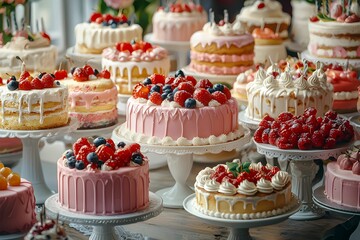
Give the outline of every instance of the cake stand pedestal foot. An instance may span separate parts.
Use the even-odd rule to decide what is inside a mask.
[[[167,154],[167,161],[169,169],[172,175],[176,182],[174,186],[170,188],[162,189],[155,193],[163,198],[163,206],[170,208],[183,208],[183,202],[185,198],[194,192],[190,187],[186,185],[186,181],[191,171],[193,163],[193,154],[179,154],[181,155],[173,154]]]
[[[54,194],[48,187],[45,182],[44,178],[41,164],[38,143],[39,145],[39,138],[22,138],[23,148],[23,153],[21,169],[21,176],[31,182],[34,189],[35,196],[36,200],[36,204],[43,204],[47,198]]]
[[[323,209],[319,207],[313,202],[312,197],[312,180],[314,179],[316,172],[316,164],[312,161],[298,161],[294,160],[290,162],[290,166],[292,174],[292,192],[298,197],[302,204],[300,210],[296,213],[290,216],[290,219],[297,220],[306,220],[317,219],[323,217],[325,213]]]
[[[112,240],[117,239],[114,230],[114,226],[109,226],[103,225],[101,226],[93,226],[93,231],[90,237],[88,238],[91,240]]]
[[[249,233],[249,228],[230,228],[230,232],[228,237],[227,240],[250,240],[252,239]]]

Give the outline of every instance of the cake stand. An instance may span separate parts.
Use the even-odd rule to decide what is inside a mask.
[[[0,240],[19,240],[24,239],[24,237],[28,234],[26,233],[13,233],[15,234],[1,235],[0,236]]]
[[[154,34],[150,33],[144,36],[144,40],[149,42],[153,44],[161,46],[171,52],[175,52],[177,57],[177,69],[180,69],[186,66],[188,62],[188,55],[190,48],[190,42],[188,41],[163,41],[154,39],[153,35]]]
[[[319,187],[314,190],[313,197],[314,203],[318,204],[321,207],[327,210],[334,212],[354,216],[340,226],[337,226],[348,234],[350,229],[355,229],[355,231],[351,234],[351,238],[348,239],[360,239],[360,226],[359,222],[360,216],[360,211],[359,209],[343,206],[340,205],[330,201],[326,196],[324,193],[325,188],[326,187],[323,186]],[[336,235],[340,236],[342,234],[340,233]],[[328,232],[332,230],[330,229]]]
[[[46,213],[49,218],[54,219],[60,218],[59,220],[66,222],[93,226],[93,231],[89,239],[92,240],[106,240],[117,239],[114,227],[119,225],[123,225],[130,224],[146,220],[158,216],[162,211],[162,199],[150,191],[149,196],[150,203],[149,207],[143,210],[136,212],[127,214],[117,215],[109,215],[105,216],[89,215],[78,213],[71,212],[61,207],[58,201],[58,194],[55,194],[49,197],[45,202]]]
[[[239,121],[242,125],[247,127],[254,132],[258,127],[260,122],[261,121],[258,121],[251,119],[246,116],[245,111],[240,111],[238,117]]]
[[[250,140],[250,133],[249,129],[245,128],[244,136],[233,141],[214,145],[192,146],[174,146],[152,145],[144,144],[140,143],[142,152],[149,152],[166,155],[168,166],[171,174],[175,180],[175,185],[172,187],[159,190],[155,193],[163,198],[164,206],[170,208],[183,208],[183,200],[188,196],[193,193],[193,189],[186,185],[186,180],[190,174],[193,163],[193,158],[194,154],[200,155],[208,153],[217,154],[221,152],[234,150],[240,148]],[[117,134],[118,128],[113,131],[112,139],[118,141],[132,142],[127,140],[125,136],[120,136]]]
[[[301,53],[301,56],[304,60],[304,58],[313,62],[319,61],[324,63],[327,64],[339,64],[345,66],[349,61],[349,64],[355,68],[355,69],[360,70],[360,61],[357,59],[348,59],[330,58],[324,58],[320,57],[312,56],[308,50],[306,50]]]
[[[72,121],[67,126],[56,128],[40,130],[8,130],[0,129],[0,137],[8,137],[12,138],[16,137],[22,140],[23,146],[22,154],[21,177],[26,179],[31,182],[34,189],[35,196],[36,200],[36,204],[43,204],[47,198],[53,194],[46,184],[44,179],[39,152],[39,140],[44,137],[49,137],[57,135],[61,135],[66,133],[76,128],[76,121]]]
[[[0,162],[2,162],[5,166],[10,167],[12,167],[16,165],[20,160],[22,156],[22,150],[13,152],[10,153],[0,154]]]
[[[66,57],[70,58],[73,62],[73,65],[78,67],[83,65],[88,64],[95,69],[98,69],[100,72],[102,68],[101,62],[102,56],[101,54],[87,54],[79,53],[75,52],[75,47],[71,47],[67,49],[66,53]]]
[[[324,214],[324,211],[315,204],[312,199],[312,181],[314,178],[317,170],[316,165],[313,160],[317,159],[326,160],[332,157],[337,157],[352,145],[352,143],[345,144],[334,149],[320,150],[310,150],[288,149],[284,150],[269,144],[256,143],[258,153],[265,155],[267,157],[278,158],[279,161],[290,161],[290,165],[292,177],[292,191],[300,200],[302,204],[299,211],[290,217],[292,220],[308,220],[321,218]]]
[[[230,233],[227,239],[230,240],[250,240],[252,239],[249,233],[249,228],[259,227],[264,226],[276,224],[286,220],[289,216],[293,214],[299,210],[300,204],[295,196],[294,197],[293,207],[287,212],[283,214],[267,218],[256,219],[246,220],[237,220],[218,218],[206,215],[198,211],[195,207],[195,194],[192,194],[185,199],[183,203],[184,209],[191,214],[201,219],[207,223],[218,226],[230,228]]]

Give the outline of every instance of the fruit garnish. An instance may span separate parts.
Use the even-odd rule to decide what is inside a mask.
[[[0,175],[1,175],[6,178],[8,177],[8,175],[12,173],[12,170],[8,167],[4,167],[0,169]]]
[[[150,91],[150,89],[146,86],[140,83],[136,84],[133,90],[133,93],[132,94],[134,98],[141,98],[148,99],[148,95]]]
[[[265,3],[263,2],[262,2],[258,4],[257,7],[259,9],[261,9],[265,7]]]
[[[5,177],[0,174],[0,190],[6,190],[8,185],[7,180]]]
[[[76,68],[73,74],[73,79],[76,81],[82,82],[83,81],[88,81],[89,79],[89,77],[84,68]]]
[[[7,177],[8,184],[11,186],[19,186],[21,182],[21,178],[19,174],[17,173],[11,172],[13,173],[10,173]]]
[[[105,79],[110,79],[111,75],[109,71],[105,69],[101,71],[98,75],[98,77],[101,77]]]
[[[60,70],[55,70],[54,74],[55,76],[55,80],[61,80],[66,78],[68,73],[67,72],[66,70],[62,69]]]
[[[192,97],[192,95],[186,91],[182,90],[180,90],[178,91],[174,94],[174,101],[178,103],[180,106],[184,107],[185,105],[186,98],[187,99]]]

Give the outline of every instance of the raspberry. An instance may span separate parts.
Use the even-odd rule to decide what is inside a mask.
[[[264,130],[262,134],[261,139],[262,143],[264,143],[268,144],[269,142],[269,135],[270,129],[268,128]]]
[[[177,87],[178,87],[180,83],[184,83],[187,82],[186,78],[181,76],[177,76],[179,77],[176,77],[173,83],[174,86]]]
[[[231,93],[229,89],[225,86],[224,87],[224,88],[222,92],[226,95],[227,99],[231,99]]]
[[[200,102],[205,106],[208,106],[208,104],[212,99],[212,95],[205,89],[201,88],[194,90],[193,98]]]
[[[93,22],[95,22],[97,18],[102,17],[102,14],[98,12],[93,12],[90,17],[90,21]]]
[[[313,147],[318,148],[319,148],[323,147],[325,138],[324,137],[322,133],[318,130],[316,130],[312,135],[311,139]]]
[[[165,82],[165,76],[161,74],[160,74],[155,73],[151,75],[150,78],[153,84],[163,84],[164,86]]]
[[[328,137],[328,138],[325,139],[325,143],[323,147],[325,149],[332,149],[334,148],[336,144],[336,140],[333,138]]]
[[[312,116],[312,115],[316,116],[317,112],[317,110],[315,108],[311,107],[310,107],[306,109],[305,110],[303,115],[306,117]]]
[[[266,120],[272,122],[274,121],[274,118],[270,117],[272,116],[266,115],[265,115],[263,119],[264,120]]]
[[[41,82],[43,83],[44,88],[52,88],[54,84],[54,80],[56,80],[49,74],[48,73],[44,74],[41,78]]]
[[[221,104],[223,104],[227,102],[227,98],[225,94],[219,91],[215,91],[217,92],[214,92],[211,94],[214,100],[215,100]]]
[[[133,93],[132,94],[134,98],[141,98],[148,99],[148,95],[150,91],[150,89],[146,86],[140,83],[138,83],[138,85],[137,83],[133,89]]]
[[[306,137],[302,137],[300,138],[299,139],[297,145],[300,150],[310,150],[312,147],[312,142],[310,138]]]
[[[174,101],[178,103],[180,106],[184,107],[185,100],[192,97],[193,96],[189,93],[183,90],[179,90],[175,93],[174,97]]]
[[[272,122],[271,125],[271,129],[277,130],[280,129],[281,125],[279,121],[276,120]]]
[[[116,149],[115,144],[113,140],[109,138],[110,139],[106,139],[107,145],[108,143],[115,152]]]
[[[162,98],[160,93],[156,92],[152,92],[149,98],[150,101],[156,105],[161,105],[162,101]]]
[[[165,80],[165,84],[173,84],[173,83],[175,79],[174,77],[170,76],[168,76]]]
[[[196,88],[203,88],[207,89],[208,88],[212,88],[213,86],[213,84],[207,79],[203,79],[199,81],[198,81],[195,87]]]
[[[337,118],[337,113],[334,111],[329,111],[325,113],[325,116],[328,117],[328,118],[333,120]]]
[[[140,152],[140,145],[137,143],[134,143],[126,145],[126,149],[130,149],[128,150],[132,153],[131,154],[136,152]]]
[[[85,145],[81,146],[81,147],[76,155],[76,159],[79,160],[83,161],[85,164],[86,165],[88,164],[87,157],[88,154],[95,151],[95,147],[93,146],[88,145]]]
[[[178,89],[181,90],[187,91],[188,93],[193,94],[195,90],[193,86],[190,82],[182,82],[178,85]]]
[[[306,125],[313,126],[317,126],[318,124],[316,117],[317,116],[311,115],[306,119],[306,122],[305,120]]]
[[[260,127],[255,131],[254,136],[254,140],[259,143],[262,143],[262,135],[265,129],[264,127]]]
[[[19,90],[30,90],[32,89],[31,82],[27,80],[23,80],[25,81],[21,81],[19,84]]]
[[[298,143],[298,136],[293,132],[292,132],[288,139],[288,142],[293,145],[293,148],[297,148],[296,147]]]
[[[196,86],[197,82],[197,80],[192,76],[185,76],[185,79],[189,82],[191,82],[192,86]]]
[[[259,123],[259,127],[260,126],[267,128],[270,128],[271,127],[271,123],[268,121],[264,119]]]
[[[79,138],[73,145],[73,151],[76,156],[81,147],[85,145],[89,146],[91,145],[87,138],[86,138],[82,137],[84,138]]]
[[[105,145],[101,145],[96,149],[95,153],[98,155],[99,159],[100,160],[104,162],[110,159],[113,159],[114,157],[114,150],[112,148]]]
[[[124,166],[128,166],[131,160],[131,157],[132,155],[129,149],[124,149],[125,148],[121,149],[117,149],[114,154],[114,160],[118,161],[124,164],[122,165]]]
[[[83,67],[87,75],[91,75],[95,73],[94,72],[93,68],[89,65],[86,65]]]
[[[297,135],[300,135],[302,132],[302,125],[301,125],[298,123],[293,123],[295,124],[291,125],[290,130]]]
[[[285,138],[288,139],[292,133],[292,131],[290,129],[286,128],[284,129],[279,132],[279,134],[280,136]]]
[[[43,89],[44,87],[44,86],[40,79],[39,78],[35,78],[31,81],[31,85],[32,89]]]
[[[76,68],[73,74],[73,77],[75,81],[80,81],[78,82],[85,81],[89,80],[89,77],[83,68]]]
[[[322,125],[321,124],[320,130],[325,137],[328,137],[330,132],[332,128],[332,124],[331,123],[327,123]]]
[[[67,71],[65,70],[55,70],[54,74],[55,78],[55,80],[61,80],[66,78],[67,76]]]
[[[103,70],[99,73],[98,77],[106,79],[110,79],[111,75],[109,71],[105,69]]]
[[[218,165],[215,171],[218,173],[225,172],[226,172],[226,169],[224,165]]]
[[[276,145],[276,141],[279,136],[277,130],[275,129],[271,129],[269,133],[269,143],[272,145]]]
[[[285,122],[293,118],[293,114],[292,114],[289,112],[282,112],[284,113],[280,113],[278,117],[278,120],[281,122]]]
[[[289,143],[288,142],[286,138],[285,137],[282,137],[278,138],[276,142],[276,146],[281,149],[289,149],[293,148],[293,144]]]

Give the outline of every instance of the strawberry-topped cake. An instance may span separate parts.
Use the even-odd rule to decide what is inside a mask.
[[[230,219],[256,219],[270,217],[284,213],[293,207],[297,202],[291,192],[291,176],[286,172],[281,170],[277,167],[268,164],[264,166],[260,163],[240,162],[240,159],[236,159],[225,164],[220,164],[212,168],[207,167],[199,172],[196,178],[195,189],[196,198],[195,207],[197,210],[207,215],[214,217]]]
[[[360,210],[360,201],[359,203],[360,195],[360,153],[358,147],[354,147],[353,149],[349,149],[346,153],[339,156],[336,161],[331,162],[327,164],[327,170],[325,173],[325,189],[324,193],[329,200],[343,206],[354,208]]]
[[[265,116],[259,124],[258,128],[254,134],[254,140],[258,143],[270,144],[282,149],[298,149],[302,150],[321,149],[332,149],[339,145],[352,141],[354,137],[354,130],[349,121],[337,115],[337,113],[333,111],[326,112],[325,115],[317,117],[317,110],[314,108],[307,108],[302,115],[294,115],[289,112],[283,112],[275,119],[269,116]]]
[[[153,27],[153,36],[154,40],[161,41],[173,41],[186,42],[190,40],[191,35],[195,32],[200,30],[207,21],[207,15],[200,4],[196,4],[192,1],[189,1],[189,3],[184,3],[180,0],[176,0],[175,3],[168,2],[167,6],[161,6],[154,14],[152,19]]]
[[[134,86],[150,75],[154,73],[166,75],[170,72],[170,61],[167,50],[162,47],[153,45],[151,43],[143,41],[134,41],[128,42],[118,42],[115,46],[105,49],[102,54],[102,68],[110,71],[113,80],[117,85],[119,93],[130,95]]]
[[[68,94],[68,88],[55,79],[54,75],[47,73],[42,73],[36,76],[32,76],[28,71],[22,71],[22,72],[19,78],[12,76],[7,80],[7,84],[0,87],[0,103],[1,107],[0,114],[0,128],[4,129],[25,130],[45,129],[59,127],[67,125],[69,120],[68,113],[68,106],[67,102]]]
[[[36,221],[35,206],[35,200],[34,191],[32,186],[30,182],[22,178],[19,174],[14,172],[9,168],[4,166],[4,164],[0,162],[0,234],[0,238],[4,235],[18,233],[26,233]]]
[[[69,104],[69,112],[70,116],[78,120],[79,125],[79,129],[99,128],[114,125],[117,121],[117,97],[118,92],[114,82],[110,78],[110,72],[106,70],[99,71],[88,65],[84,65],[83,67],[74,67],[69,74],[64,70],[59,70],[54,73],[56,79],[57,79],[69,89],[69,96],[68,100]]]
[[[91,141],[86,138],[80,138],[74,143],[72,149],[67,150],[60,158],[57,163],[58,194],[58,201],[62,207],[70,211],[84,214],[97,215],[113,215],[124,214],[141,210],[149,206],[149,165],[148,160],[140,151],[140,145],[135,143],[131,144],[127,144],[120,142],[116,144],[110,139],[106,139],[102,137],[98,137]]]
[[[116,16],[109,14],[102,14],[98,12],[93,12],[87,22],[80,23],[75,26],[75,52],[79,53],[90,54],[101,54],[105,48],[114,46],[117,42],[130,41],[134,39],[141,40],[143,31],[141,27],[137,24],[132,23],[124,14],[120,13],[120,15]]]
[[[244,129],[238,123],[238,110],[237,101],[232,97],[228,88],[222,84],[213,84],[207,79],[196,81],[194,77],[185,75],[181,70],[178,70],[175,75],[166,77],[158,74],[154,74],[144,80],[143,83],[137,84],[134,88],[132,97],[127,101],[126,116],[126,122],[118,130],[117,134],[139,143],[167,145],[204,145],[222,143],[234,140],[240,138],[244,133]]]

